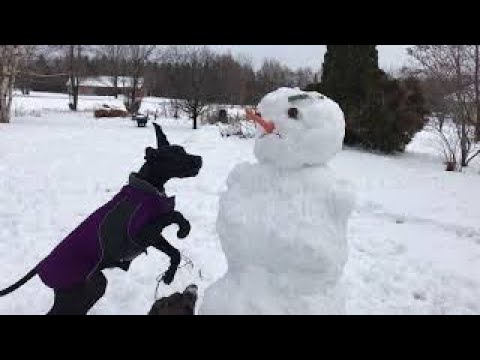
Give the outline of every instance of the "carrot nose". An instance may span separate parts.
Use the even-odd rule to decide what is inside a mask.
[[[264,119],[260,116],[255,113],[252,109],[246,109],[246,115],[247,119],[254,122],[259,124],[265,131],[268,134],[272,133],[275,127],[274,123],[270,121]]]

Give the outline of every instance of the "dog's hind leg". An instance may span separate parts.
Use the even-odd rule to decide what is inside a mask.
[[[89,311],[104,294],[107,286],[107,280],[103,273],[99,272],[91,277],[88,281],[71,289],[65,290],[55,290],[55,297],[53,307],[46,315],[86,315]]]
[[[106,276],[101,272],[97,272],[91,279],[88,283],[87,290],[86,302],[84,306],[84,310],[85,314],[104,296],[108,282]]]

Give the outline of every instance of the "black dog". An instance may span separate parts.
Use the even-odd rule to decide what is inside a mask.
[[[194,315],[196,302],[197,302],[198,295],[197,293],[198,289],[197,286],[192,284],[185,289],[183,293],[179,293],[177,292],[167,297],[164,297],[156,301],[150,310],[148,315]]]
[[[157,139],[157,149],[146,148],[145,163],[138,172],[130,175],[129,182],[115,197],[92,214],[68,236],[44,259],[32,270],[15,284],[0,292],[1,297],[20,287],[35,275],[39,275],[42,281],[54,290],[55,295],[54,304],[48,314],[86,314],[105,293],[107,282],[102,270],[116,267],[128,271],[132,260],[152,246],[168,255],[170,259],[170,265],[162,279],[167,285],[172,282],[181,259],[179,251],[165,240],[161,233],[164,228],[172,224],[180,226],[176,236],[183,239],[190,233],[190,225],[180,212],[174,210],[175,204],[174,197],[166,197],[164,189],[165,182],[173,178],[196,177],[202,165],[202,157],[189,154],[179,145],[170,145],[160,126],[154,123]]]

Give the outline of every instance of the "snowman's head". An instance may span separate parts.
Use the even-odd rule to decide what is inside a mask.
[[[281,168],[294,168],[326,164],[331,159],[341,150],[345,133],[345,125],[344,114],[337,103],[325,96],[317,92],[302,91],[298,88],[289,88],[283,87],[266,95],[258,105],[261,118],[259,129],[254,148],[254,153],[259,162],[268,163]]]

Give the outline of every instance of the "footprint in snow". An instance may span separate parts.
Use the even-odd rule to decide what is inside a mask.
[[[415,291],[417,292],[413,292],[413,298],[416,300],[424,301],[426,300],[426,296],[423,292]]]

